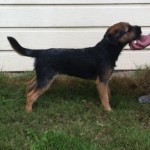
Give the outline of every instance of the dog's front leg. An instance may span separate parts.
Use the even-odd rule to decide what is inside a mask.
[[[108,90],[108,82],[102,82],[99,78],[98,76],[96,80],[96,85],[99,95],[100,98],[103,106],[104,106],[105,110],[110,111],[112,110],[109,103]]]

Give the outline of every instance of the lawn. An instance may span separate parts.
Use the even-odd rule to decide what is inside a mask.
[[[59,77],[53,84],[49,90],[43,95],[42,95],[34,105],[32,113],[28,114],[24,110],[26,98],[25,91],[27,82],[33,75],[33,73],[24,73],[17,75],[6,73],[1,73],[0,76],[0,149],[3,150],[150,150],[150,104],[142,104],[138,103],[138,96],[147,92],[150,84],[147,79],[149,75],[141,74],[136,75],[136,78],[122,77],[114,77],[110,82],[111,94],[112,96],[110,102],[114,112],[109,113],[103,110],[103,108],[99,102],[97,93],[94,81],[89,81],[63,76]]]

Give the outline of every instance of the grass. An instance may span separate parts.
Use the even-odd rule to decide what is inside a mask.
[[[150,104],[139,104],[137,99],[140,94],[147,94],[148,92],[147,87],[144,93],[144,89],[148,78],[150,82],[150,73],[147,71],[134,75],[134,78],[122,77],[116,77],[111,80],[110,85],[112,93],[112,97],[110,102],[113,109],[112,113],[105,112],[100,104],[98,106],[98,95],[93,81],[87,81],[79,79],[67,77],[61,77],[55,81],[50,90],[40,97],[38,101],[34,105],[32,114],[28,114],[24,111],[25,101],[26,100],[25,93],[26,84],[33,74],[31,73],[24,73],[18,76],[12,76],[12,74],[7,74],[1,73],[0,76],[0,149],[5,150],[21,150],[19,149],[28,150],[149,150],[150,146]],[[147,80],[143,80],[145,76]]]

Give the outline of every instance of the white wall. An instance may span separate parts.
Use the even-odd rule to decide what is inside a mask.
[[[142,26],[143,33],[150,33],[150,0],[112,0],[90,0],[0,0],[0,70],[5,71],[24,71],[33,69],[33,59],[21,56],[15,53],[10,46],[7,40],[7,36],[13,36],[18,40],[20,44],[26,47],[38,49],[41,48],[56,48],[60,47],[69,48],[78,48],[87,47],[95,45],[99,41],[100,41],[107,28],[113,24],[120,21],[129,22],[129,23]],[[142,51],[136,51],[124,50],[118,60],[116,69],[123,70],[128,70],[135,69],[139,66],[146,64],[150,64],[150,51],[146,50]],[[125,49],[129,49],[127,46]]]

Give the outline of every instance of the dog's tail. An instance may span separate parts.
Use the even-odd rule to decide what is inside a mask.
[[[7,37],[7,38],[11,45],[14,50],[21,55],[31,57],[36,57],[38,53],[39,50],[30,50],[32,49],[23,48],[17,41],[17,40],[12,37]]]

